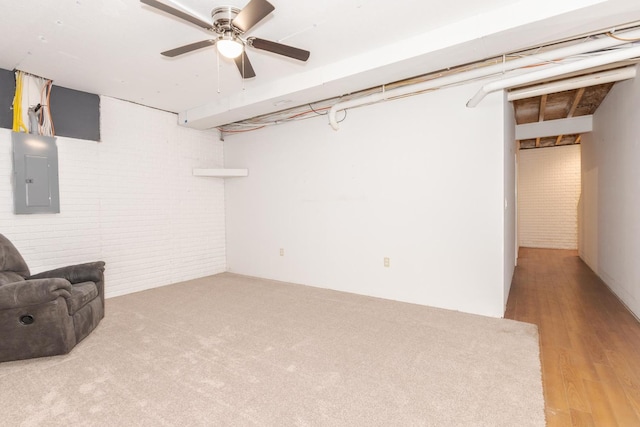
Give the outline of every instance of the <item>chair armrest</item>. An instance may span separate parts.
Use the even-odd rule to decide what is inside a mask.
[[[67,280],[59,278],[46,278],[21,281],[5,284],[0,286],[0,309],[8,309],[35,305],[53,301],[60,297],[69,298],[71,295],[72,286]]]
[[[96,282],[102,281],[105,263],[102,261],[87,263],[64,267],[48,271],[43,272],[30,276],[29,279],[56,278],[62,278],[67,280],[73,284],[89,281]]]

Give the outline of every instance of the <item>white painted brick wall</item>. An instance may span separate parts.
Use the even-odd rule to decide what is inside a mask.
[[[10,130],[0,129],[0,231],[13,241],[20,250],[33,272],[76,263],[102,259],[107,263],[106,278],[106,296],[119,295],[221,272],[226,268],[225,250],[224,183],[221,179],[192,177],[191,168],[223,167],[223,147],[216,132],[206,132],[178,127],[175,115],[106,97],[101,97],[101,143],[59,137],[58,142],[61,197],[61,213],[45,215],[13,215],[11,175],[12,171]]]
[[[98,185],[98,176],[95,172],[97,155],[97,143],[66,138],[58,138],[59,175],[63,207],[60,214],[20,215],[13,215],[12,164],[12,147],[10,130],[0,129],[0,177],[0,232],[12,240],[27,261],[32,272],[38,272],[50,268],[81,262],[97,260],[100,256],[99,234],[100,226],[98,221],[100,202],[96,189]]]
[[[519,245],[523,247],[556,248],[561,249],[577,249],[577,208],[580,196],[580,145],[524,150],[519,151],[518,176],[518,233]]]

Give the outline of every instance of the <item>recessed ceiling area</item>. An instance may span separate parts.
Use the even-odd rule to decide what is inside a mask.
[[[505,0],[465,1],[439,3],[399,0],[392,3],[381,0],[325,0],[321,2],[304,2],[289,0],[272,0],[275,10],[251,30],[251,35],[301,48],[312,52],[306,64],[256,49],[250,52],[256,78],[242,80],[232,61],[218,58],[213,48],[207,48],[174,58],[164,58],[159,52],[206,39],[207,31],[133,0],[33,0],[8,4],[0,16],[1,49],[0,68],[17,69],[53,80],[56,85],[125,100],[181,114],[190,127],[206,129],[282,109],[282,101],[293,107],[464,64],[640,20],[640,5],[626,0],[509,1]],[[211,10],[223,4],[210,0],[162,0],[167,4],[204,19],[210,19]],[[243,9],[248,0],[224,0],[224,4]]]
[[[614,84],[613,82],[601,85],[577,89],[514,101],[516,124],[523,124],[590,115],[594,114],[596,110]],[[570,135],[559,135],[520,140],[519,145],[520,149],[539,148],[576,144],[580,143],[580,135],[575,133]]]
[[[604,82],[600,84],[592,83],[599,81],[595,77],[607,74],[613,75],[617,72],[632,71],[631,75],[635,76],[635,71],[628,64],[637,64],[637,60],[625,62],[624,67],[620,67],[621,64],[614,64],[604,68],[606,73],[601,72],[602,68],[582,74],[577,77],[571,75],[564,78],[510,89],[509,95],[516,98],[513,102],[516,125],[522,125],[561,120],[593,115],[617,81]],[[579,144],[581,140],[581,133],[548,135],[534,138],[521,139],[517,141],[520,149],[530,149]],[[554,91],[530,97],[520,97],[514,95],[517,93],[535,93],[536,89],[548,85],[554,85],[561,87],[563,83],[578,79],[588,82],[590,77],[594,77],[592,81],[568,90]]]

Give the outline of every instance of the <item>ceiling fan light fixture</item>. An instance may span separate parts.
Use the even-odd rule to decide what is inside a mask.
[[[222,38],[215,43],[219,53],[225,57],[230,59],[234,59],[238,57],[243,53],[244,47],[243,43],[239,40],[232,34],[225,34]]]
[[[201,49],[216,45],[217,54],[233,60],[242,78],[247,79],[254,78],[256,74],[248,57],[245,52],[245,46],[305,62],[309,59],[310,52],[280,43],[253,37],[243,36],[251,29],[270,14],[276,8],[267,0],[251,0],[241,9],[231,6],[222,6],[214,8],[211,12],[211,20],[201,18],[184,11],[184,7],[177,8],[165,4],[164,0],[138,0],[142,3],[187,22],[200,27],[214,34],[211,38],[182,46],[162,52],[163,56],[171,58]],[[178,0],[167,0],[171,3],[177,4]]]

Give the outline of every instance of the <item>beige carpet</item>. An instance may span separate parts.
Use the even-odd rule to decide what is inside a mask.
[[[537,330],[529,324],[472,315],[225,273],[215,276],[107,300],[107,316],[98,328],[68,355],[0,364],[0,426],[420,426],[545,426]]]

